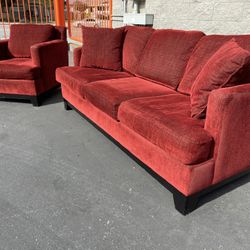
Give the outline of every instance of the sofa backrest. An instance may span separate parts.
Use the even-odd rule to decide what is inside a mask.
[[[186,65],[193,50],[195,46],[204,34],[199,31],[190,31],[174,30],[168,29],[166,30],[156,30],[151,36],[143,52],[136,74],[138,76],[155,81],[161,84],[166,85],[172,89],[176,89],[183,75]]]
[[[53,39],[63,40],[66,41],[67,39],[67,37],[66,28],[62,26],[54,26],[54,35]]]
[[[190,58],[188,63],[183,77],[178,87],[178,91],[185,94],[190,94],[193,83],[203,67],[212,55],[226,42],[234,38],[239,45],[246,50],[250,51],[250,35],[235,35],[237,36],[229,35],[209,35],[203,37],[198,43],[195,48]],[[249,71],[244,69],[244,74],[238,75],[236,80],[239,83],[250,82],[250,68]]]
[[[135,74],[137,67],[143,51],[150,37],[154,31],[154,29],[146,27],[131,26],[127,26],[125,29],[125,36],[123,46],[123,62],[122,62],[124,70],[130,72],[130,73]]]
[[[12,57],[29,57],[31,56],[30,47],[35,44],[52,40],[55,38],[56,32],[54,26],[50,25],[46,25],[26,24],[13,24],[10,28],[10,36],[8,44],[8,48],[9,52]]]

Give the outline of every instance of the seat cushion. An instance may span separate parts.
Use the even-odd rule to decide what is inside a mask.
[[[176,89],[182,78],[186,65],[191,54],[195,46],[200,39],[204,34],[198,31],[165,30],[156,30],[152,35],[149,40],[145,48],[136,73],[137,75],[145,78],[150,79],[168,86],[173,89]]]
[[[129,78],[115,79],[96,82],[85,86],[85,95],[86,99],[101,110],[105,112],[109,115],[115,119],[117,118],[117,113],[119,105],[124,101],[140,97],[155,96],[163,95],[167,93],[172,92],[173,90],[146,80],[135,77],[131,77]]]
[[[10,36],[8,45],[8,49],[10,53],[13,57],[29,57],[31,56],[30,47],[35,44],[48,41],[53,39],[54,35],[54,27],[51,25],[47,25],[25,24],[13,24],[10,28]]]
[[[125,125],[145,138],[165,151],[172,157],[184,164],[194,164],[205,161],[209,158],[213,140],[209,133],[204,130],[204,121],[191,118],[190,115],[190,97],[177,93],[169,93],[171,94],[156,97],[140,98],[123,102],[120,106],[118,114],[118,119]]]
[[[205,118],[208,100],[211,91],[223,87],[232,86],[234,81],[235,76],[240,72],[243,72],[245,68],[250,66],[250,52],[246,50],[241,48],[234,39],[224,44],[211,58],[210,58],[201,71],[197,77],[192,87],[191,92],[191,109],[192,117],[197,118]]]
[[[123,69],[130,72],[130,73],[135,74],[138,64],[144,49],[150,37],[154,31],[154,29],[146,27],[131,26],[127,26],[126,29],[126,33],[124,42],[123,47]]]
[[[178,91],[185,94],[190,94],[192,86],[194,83],[198,75],[201,71],[204,66],[214,53],[224,44],[234,38],[237,43],[243,48],[250,51],[250,35],[238,35],[234,36],[230,35],[208,35],[210,36],[205,36],[199,41],[194,50],[189,60],[183,77],[178,87]],[[235,77],[235,82],[240,83],[245,83],[250,82],[250,68],[249,71],[245,71],[244,74],[238,74],[236,78]]]
[[[121,71],[122,67],[122,48],[124,32],[123,28],[112,29],[108,28],[100,28],[86,27],[82,26],[83,43],[82,50],[82,54],[80,62],[80,66],[87,67],[93,67],[105,69]]]
[[[33,64],[31,59],[29,58],[11,58],[13,59],[4,60],[0,60],[0,79],[16,79],[31,80],[38,79],[40,76],[40,68],[34,65]]]
[[[92,68],[86,68],[77,66],[75,67],[62,67],[57,69],[56,72],[56,77],[57,81],[73,90],[74,93],[81,97],[84,97],[84,90],[83,86],[89,83],[94,82],[101,80],[112,79],[123,78],[127,78],[131,76],[129,73],[100,69]]]

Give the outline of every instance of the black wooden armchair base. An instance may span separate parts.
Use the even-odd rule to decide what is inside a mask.
[[[9,101],[7,100],[16,101],[18,100],[23,101],[30,101],[33,105],[34,106],[40,106],[41,104],[41,98],[38,96],[23,95],[13,94],[0,94],[0,100],[5,100]]]
[[[3,100],[11,100],[15,101],[19,100],[22,101],[26,101],[31,102],[34,107],[36,107],[41,106],[41,105],[44,100],[45,99],[55,91],[59,86],[56,86],[54,87],[48,91],[39,95],[35,96],[28,95],[10,94],[4,94],[0,93],[0,101]]]

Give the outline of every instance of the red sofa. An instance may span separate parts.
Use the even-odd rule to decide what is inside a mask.
[[[66,29],[63,27],[55,27],[51,25],[19,24],[15,25],[12,25],[10,29],[10,38],[7,40],[0,40],[0,99],[6,98],[17,99],[23,99],[30,100],[34,106],[39,106],[44,96],[48,94],[53,89],[59,86],[55,79],[55,68],[68,65],[68,46],[66,40]]]
[[[245,82],[250,82],[250,71],[243,81],[247,84],[217,89],[210,94],[205,119],[196,119],[191,117],[190,98],[191,87],[198,71],[209,57],[225,42],[230,40],[233,36],[215,35],[207,36],[201,32],[195,31],[161,30],[154,30],[135,28],[128,28],[125,32],[122,54],[122,71],[114,71],[80,66],[82,54],[82,48],[74,49],[74,67],[63,67],[56,70],[56,80],[61,83],[62,93],[67,110],[74,108],[137,160],[153,175],[169,189],[173,194],[176,209],[183,214],[187,214],[195,209],[201,196],[249,172],[250,166],[250,85]],[[250,52],[250,36],[234,36],[238,43]]]

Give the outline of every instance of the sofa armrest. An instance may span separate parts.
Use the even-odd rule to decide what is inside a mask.
[[[52,41],[45,42],[37,44],[36,44],[31,47],[31,57],[35,65],[40,67],[41,68],[43,84],[42,89],[38,92],[43,92],[50,89],[55,86],[57,85],[57,83],[55,79],[55,71],[58,67],[67,66],[68,64],[68,45],[66,41],[60,40],[54,40]]]
[[[80,62],[82,51],[82,47],[77,47],[79,48],[75,48],[73,52],[74,64],[74,66],[80,66]]]
[[[209,97],[206,120],[205,123],[205,129],[213,136],[215,144],[214,147],[214,154],[215,166],[213,183],[217,183],[225,179],[244,171],[245,170],[250,168],[250,84],[245,84],[232,87],[224,88],[212,91]]]
[[[3,60],[8,58],[8,41],[10,40],[5,39],[7,40],[0,40],[0,60]]]

